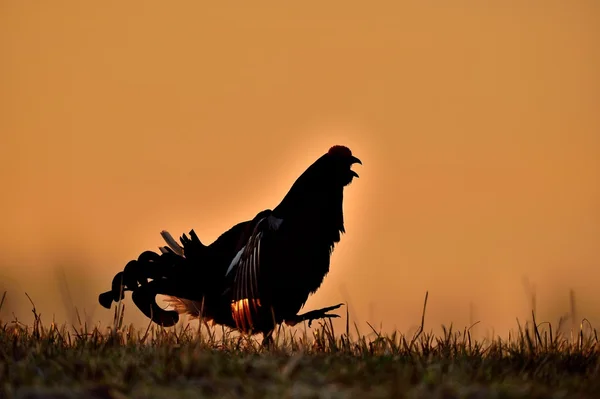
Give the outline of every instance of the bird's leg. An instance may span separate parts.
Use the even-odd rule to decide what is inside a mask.
[[[262,347],[266,348],[270,348],[273,345],[274,341],[272,336],[274,331],[274,329],[270,330],[270,331],[263,333],[263,336]]]
[[[303,314],[294,316],[293,318],[289,318],[285,320],[285,323],[290,326],[293,326],[298,323],[304,321],[308,321],[308,326],[311,327],[312,321],[317,319],[332,318],[337,318],[341,316],[334,314],[330,314],[326,313],[339,308],[344,304],[340,302],[340,304],[320,309],[307,312]]]

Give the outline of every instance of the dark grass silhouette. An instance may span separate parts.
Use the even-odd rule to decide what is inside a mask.
[[[153,323],[140,330],[123,324],[125,307],[120,301],[114,311],[113,323],[105,328],[91,327],[83,320],[77,325],[44,324],[32,300],[33,324],[26,325],[21,321],[0,321],[0,376],[2,397],[92,397],[113,398],[136,397],[274,397],[387,397],[452,398],[464,397],[547,398],[556,394],[564,398],[586,398],[600,391],[600,365],[597,331],[584,322],[578,330],[563,335],[555,325],[538,321],[532,311],[532,323],[526,322],[505,340],[497,338],[480,341],[472,339],[470,328],[443,327],[443,333],[438,336],[426,331],[425,320],[428,295],[426,295],[419,329],[412,337],[400,333],[384,334],[371,327],[370,334],[359,335],[357,325],[350,320],[347,311],[345,331],[335,332],[331,322],[322,322],[314,330],[282,327],[274,334],[274,346],[264,348],[257,339],[223,328],[213,328],[201,322],[195,330],[188,324],[166,329]]]

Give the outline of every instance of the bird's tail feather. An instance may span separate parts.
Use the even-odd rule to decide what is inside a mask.
[[[160,233],[163,238],[171,250],[178,255],[184,257],[184,249],[172,236],[168,231],[164,230]],[[163,254],[167,250],[166,247],[160,247],[160,249]]]

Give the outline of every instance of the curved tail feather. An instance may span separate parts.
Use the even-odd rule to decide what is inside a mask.
[[[170,327],[176,324],[179,320],[179,316],[178,312],[170,310],[165,310],[158,306],[155,297],[159,287],[154,287],[162,282],[158,280],[155,280],[146,285],[143,286],[136,290],[132,294],[132,299],[136,306],[150,319],[154,322],[164,327]]]

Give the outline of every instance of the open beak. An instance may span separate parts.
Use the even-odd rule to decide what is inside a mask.
[[[351,157],[351,161],[350,163],[351,165],[357,163],[361,165],[362,165],[362,163],[360,159],[356,157],[352,156]],[[357,178],[360,176],[353,170],[351,170],[351,175]]]

